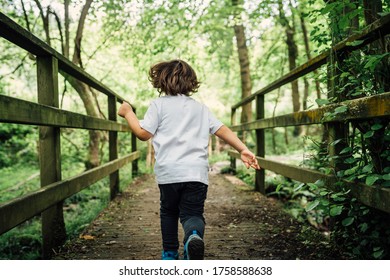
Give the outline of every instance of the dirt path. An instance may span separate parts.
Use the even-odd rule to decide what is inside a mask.
[[[255,192],[241,181],[230,175],[222,175],[215,171],[210,174],[210,184],[205,209],[206,226],[205,241],[205,259],[220,260],[252,259],[336,259],[322,235],[311,233],[282,211],[278,202]],[[100,259],[107,260],[136,259],[141,260],[160,259],[161,249],[161,242],[159,218],[159,194],[153,175],[146,175],[136,179],[123,193],[111,202],[108,208],[104,210],[79,238],[67,244],[57,255],[55,259]]]

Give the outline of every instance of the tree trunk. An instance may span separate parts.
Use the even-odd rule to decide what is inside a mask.
[[[248,49],[246,43],[245,29],[241,22],[241,17],[239,12],[235,12],[235,17],[238,24],[234,25],[234,31],[237,43],[239,62],[240,67],[241,87],[242,92],[241,97],[242,99],[250,95],[251,95],[252,87],[250,73]],[[252,117],[252,107],[250,102],[242,107],[241,119],[241,123],[245,123],[251,121]],[[239,5],[242,5],[242,0],[233,0],[233,7],[234,5],[238,11],[239,9]]]
[[[86,110],[87,115],[98,118],[101,118],[100,113],[97,106],[96,101],[93,97],[93,95],[90,90],[88,85],[76,79],[69,75],[62,73],[65,78],[70,84],[77,92],[82,100],[83,103]],[[89,130],[89,150],[88,157],[85,162],[85,165],[87,169],[93,168],[99,166],[100,163],[99,150],[100,141],[102,136],[100,131],[96,130]]]
[[[303,17],[301,13],[300,15],[300,19],[301,25],[304,41],[306,56],[309,61],[312,58],[310,52],[309,40],[308,37],[306,25]],[[321,98],[320,84],[318,78],[317,79],[318,74],[318,70],[317,69],[313,71],[315,78],[314,77],[316,92],[318,100],[319,99]],[[306,108],[304,102],[303,105],[303,109],[305,110]],[[304,98],[304,101],[308,100]]]
[[[380,157],[383,153],[390,145],[390,141],[386,139],[385,135],[389,120],[384,118],[378,118],[374,119],[361,122],[354,123],[359,130],[364,134],[371,130],[372,125],[377,124],[382,125],[382,128],[374,131],[374,135],[367,139],[365,139],[370,156],[375,169],[378,174],[382,174],[384,169],[390,165],[390,161],[385,157]],[[376,90],[380,92],[382,91],[386,92],[390,90],[390,82],[388,77],[390,76],[390,58],[388,57],[379,62],[374,71],[374,81]],[[363,0],[364,15],[366,26],[372,23],[380,17],[379,15],[383,10],[381,0]],[[370,44],[366,53],[368,55],[380,55],[390,51],[390,36],[386,36]]]
[[[288,52],[289,70],[292,71],[297,67],[296,62],[298,55],[298,51],[296,43],[294,38],[295,32],[294,28],[290,25],[285,15],[283,8],[283,4],[281,0],[279,0],[279,10],[280,24],[284,27],[285,31],[286,39],[286,43],[288,48]],[[297,112],[300,110],[300,106],[299,89],[298,80],[291,81],[292,93],[293,112]],[[300,135],[301,131],[301,126],[295,126],[293,135],[296,136]]]
[[[94,97],[90,87],[65,73],[61,72],[61,73],[74,89],[76,90],[83,102],[87,115],[98,118],[101,118],[97,101]],[[72,62],[77,65],[83,68],[83,65],[81,57],[81,47],[82,37],[86,19],[93,0],[86,0],[81,12],[78,24],[76,35],[74,41],[75,42],[74,51]],[[96,130],[89,130],[89,154],[85,164],[88,169],[98,166],[100,164],[99,149],[101,138],[101,132]],[[69,10],[70,0],[64,0],[65,42],[61,42],[63,47],[63,55],[69,59],[70,54],[69,31]],[[40,12],[46,37],[46,43],[50,45],[50,40],[49,15],[50,7],[47,8],[47,13],[45,14],[42,6],[40,0],[34,0]]]
[[[98,118],[102,117],[101,116],[98,107],[97,101],[94,96],[89,86],[72,77],[68,75],[65,75],[67,80],[77,92],[82,100],[83,103],[86,110],[87,115]],[[93,1],[94,0],[86,0],[81,12],[76,33],[75,40],[74,51],[72,61],[74,64],[78,65],[83,69],[83,65],[81,55],[81,47],[83,32],[85,25],[86,17]],[[99,166],[100,162],[99,152],[99,148],[101,137],[101,132],[97,130],[89,130],[89,152],[88,157],[85,163],[87,169],[93,168]],[[69,30],[65,30],[65,38],[69,37]],[[70,19],[65,19],[65,26],[69,27],[67,23]],[[67,9],[68,4],[67,0],[65,3],[65,9]],[[69,42],[66,41],[65,44],[68,48]],[[69,49],[65,52],[69,55]]]

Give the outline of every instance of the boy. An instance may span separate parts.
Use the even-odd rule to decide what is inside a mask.
[[[125,102],[119,107],[118,114],[126,119],[132,131],[140,140],[145,141],[153,137],[156,162],[154,170],[160,191],[160,218],[163,243],[162,260],[174,260],[179,258],[178,223],[179,218],[185,233],[184,242],[184,259],[204,259],[204,244],[203,240],[205,224],[203,214],[208,185],[208,152],[209,134],[213,133],[239,152],[242,160],[247,168],[251,167],[256,169],[260,168],[255,157],[234,133],[213,116],[206,106],[196,101],[190,97],[191,93],[197,92],[199,85],[195,71],[183,60],[172,60],[158,63],[150,68],[149,79],[154,87],[160,93],[160,97],[152,101],[142,121],[139,121],[129,104]]]

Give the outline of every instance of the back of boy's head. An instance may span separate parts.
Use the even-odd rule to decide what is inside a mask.
[[[197,79],[196,73],[189,64],[182,60],[172,60],[158,63],[151,67],[149,73],[149,79],[154,87],[160,94],[165,93],[166,95],[170,95],[175,96],[179,94],[187,95],[188,96],[197,91],[200,85]]]

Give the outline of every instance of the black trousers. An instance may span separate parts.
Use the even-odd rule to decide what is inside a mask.
[[[159,184],[160,194],[160,216],[163,245],[163,249],[167,251],[175,251],[179,249],[178,230],[178,220],[181,223],[184,231],[184,235],[183,245],[195,229],[199,236],[203,238],[205,226],[204,211],[204,205],[207,195],[208,186],[199,182],[182,182],[184,183],[163,184]]]

